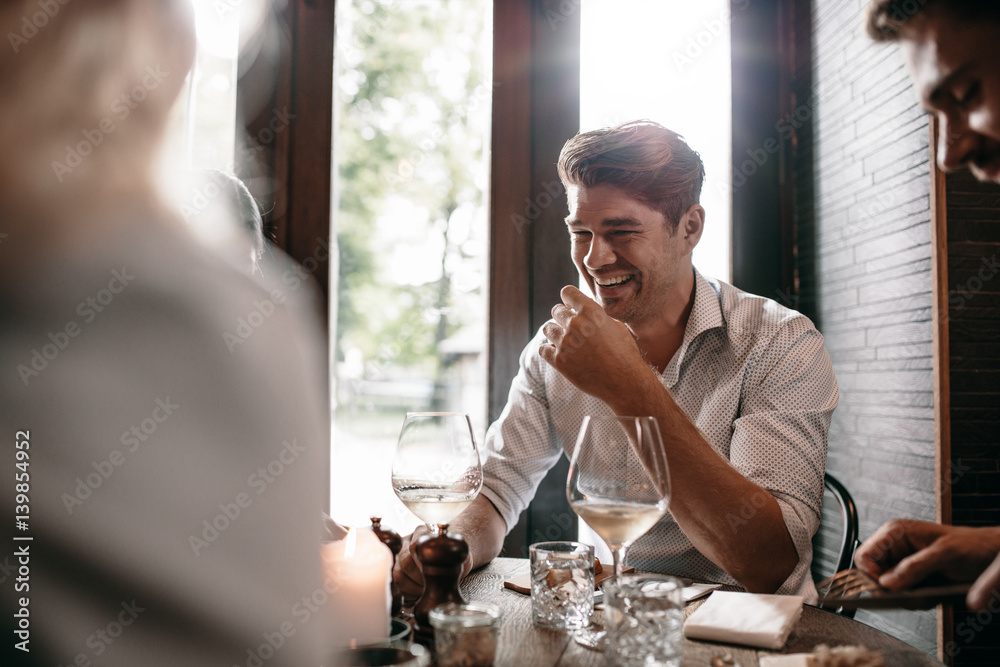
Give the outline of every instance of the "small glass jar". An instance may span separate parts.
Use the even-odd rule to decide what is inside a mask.
[[[447,603],[434,608],[429,613],[430,624],[434,629],[436,659],[438,667],[489,667],[493,665],[501,616],[499,608],[494,604],[472,602],[468,604]]]

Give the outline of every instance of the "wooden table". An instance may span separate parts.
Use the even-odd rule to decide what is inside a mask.
[[[573,640],[569,633],[535,627],[532,621],[530,597],[505,588],[502,583],[511,576],[528,571],[527,559],[497,558],[489,565],[471,574],[461,586],[467,601],[485,601],[501,606],[503,615],[495,667],[605,667],[604,653],[582,647]],[[807,605],[783,650],[771,651],[685,639],[683,666],[702,667],[709,666],[712,658],[730,653],[740,667],[758,667],[760,656],[782,653],[808,653],[818,644],[864,646],[873,651],[879,651],[888,667],[915,667],[941,664],[913,647],[872,627],[828,611]],[[686,615],[690,613],[704,601],[694,601],[686,606]]]

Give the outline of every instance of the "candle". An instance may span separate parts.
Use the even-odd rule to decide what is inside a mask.
[[[338,627],[333,629],[336,643],[341,646],[355,647],[384,641],[389,636],[391,621],[390,615],[391,603],[390,585],[392,562],[392,552],[368,529],[350,528],[345,539],[323,545],[323,558],[328,587],[332,592],[333,615]]]

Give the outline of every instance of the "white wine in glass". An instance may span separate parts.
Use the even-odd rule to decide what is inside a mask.
[[[426,524],[434,536],[444,533],[449,523],[473,502],[482,487],[482,470],[480,457],[468,415],[458,413],[421,413],[407,413],[401,430],[392,469],[392,485],[395,493],[409,510]]]
[[[587,417],[583,420],[571,460],[567,483],[567,496],[573,511],[602,538],[613,553],[615,577],[621,577],[628,548],[658,522],[667,511],[670,498],[670,482],[666,456],[658,424],[654,416]],[[585,629],[575,636],[578,642],[591,646],[600,645],[604,632]]]
[[[585,499],[573,503],[572,507],[576,514],[582,519],[613,549],[627,546],[646,533],[664,514],[664,510],[659,507],[632,503],[610,503]]]
[[[598,417],[586,416],[582,423],[571,461],[567,484],[567,496],[573,510],[582,519],[604,540],[614,555],[615,576],[621,575],[628,547],[657,523],[667,511],[670,497],[670,484],[666,456],[657,422],[654,417]]]

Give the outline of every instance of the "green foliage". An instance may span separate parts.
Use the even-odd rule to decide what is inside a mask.
[[[489,61],[490,3],[465,0],[416,0],[381,2],[355,0],[338,3],[336,69],[337,234],[340,250],[337,336],[337,358],[342,359],[345,351],[356,347],[377,373],[391,366],[438,380],[442,370],[437,351],[440,342],[464,326],[476,325],[483,317],[481,302],[485,245],[486,144],[491,96]]]

